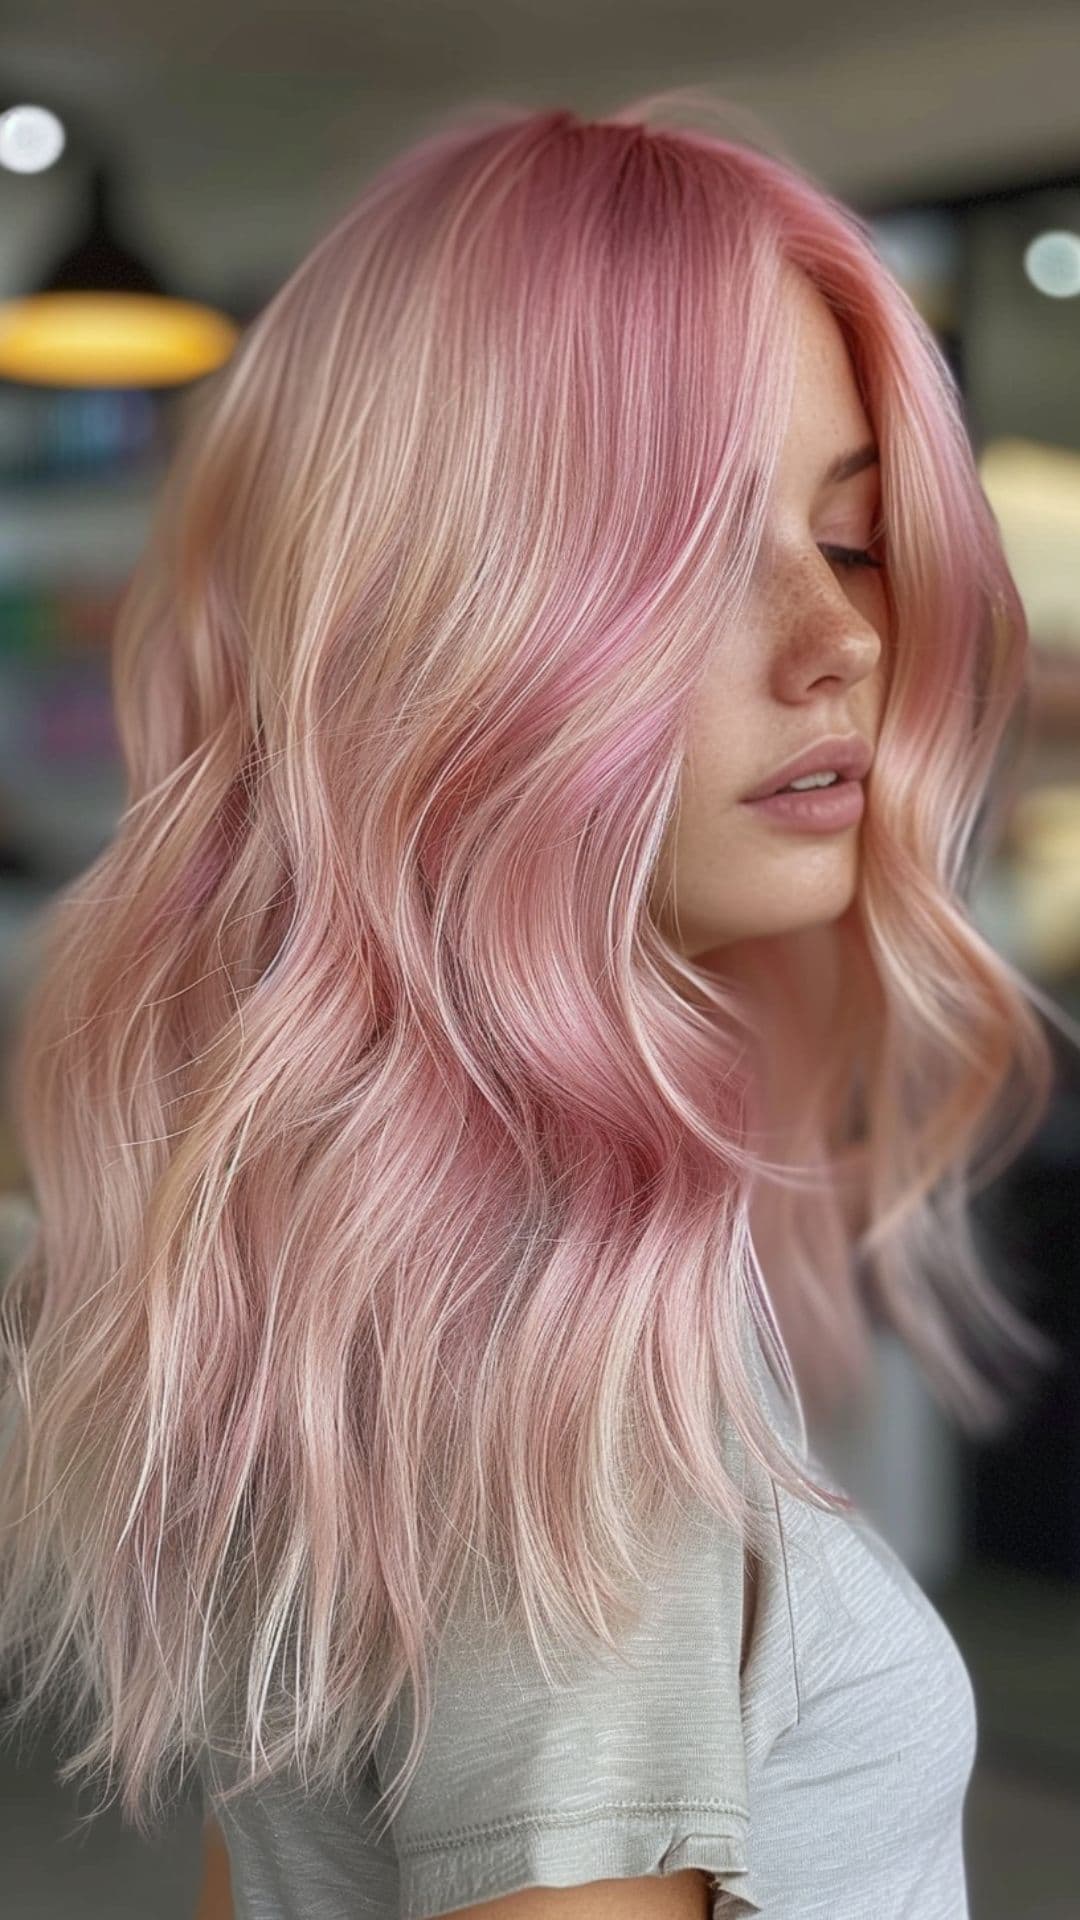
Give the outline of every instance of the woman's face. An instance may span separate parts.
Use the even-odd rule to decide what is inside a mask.
[[[831,548],[867,549],[881,512],[877,462],[838,483],[824,478],[831,461],[874,440],[843,337],[826,301],[802,274],[792,274],[790,284],[800,323],[794,396],[767,534],[743,621],[716,649],[698,694],[676,818],[663,853],[659,923],[685,956],[701,960],[710,950],[832,922],[851,904],[856,886],[860,833],[858,824],[831,831],[799,832],[741,798],[782,765],[829,734],[858,735],[875,746],[884,700],[889,630],[884,574],[876,567],[845,565]]]

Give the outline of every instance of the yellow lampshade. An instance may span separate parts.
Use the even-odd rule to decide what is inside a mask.
[[[32,384],[66,387],[150,387],[176,385],[202,376],[230,357],[240,332],[237,324],[213,307],[160,294],[95,291],[44,292],[0,303],[0,377]]]

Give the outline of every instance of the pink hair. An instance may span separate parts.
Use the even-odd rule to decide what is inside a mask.
[[[988,1282],[966,1216],[977,1152],[1008,1117],[1011,1153],[1045,1112],[1054,1064],[1027,986],[974,927],[964,902],[1005,806],[999,753],[1025,698],[1027,629],[941,351],[856,216],[767,142],[642,122],[677,90],[600,120],[495,106],[457,117],[387,164],[251,323],[227,367],[199,388],[115,633],[115,700],[129,792],[112,844],[50,908],[44,959],[17,1041],[14,1105],[39,1217],[4,1301],[9,1443],[0,1479],[0,1646],[23,1685],[17,1714],[52,1691],[89,1719],[65,1772],[118,1773],[123,1812],[145,1830],[172,1766],[210,1740],[246,1758],[236,1791],[295,1761],[313,1786],[343,1784],[410,1684],[419,1714],[402,1793],[427,1733],[432,1643],[468,1576],[490,1577],[542,1645],[615,1644],[691,1499],[760,1547],[759,1521],[723,1457],[724,1419],[785,1488],[828,1509],[843,1506],[779,1443],[744,1364],[742,1330],[756,1323],[789,1381],[823,1407],[870,1378],[872,1309],[909,1343],[943,1402],[974,1431],[1000,1422],[1007,1404],[975,1354],[1006,1369],[1057,1355]],[[844,1005],[825,1033],[811,1027],[782,940],[745,990],[698,969],[663,938],[648,910],[707,649],[739,618],[791,399],[790,269],[812,278],[841,322],[880,449],[895,650],[864,822],[858,901],[835,927]],[[750,1196],[766,1180],[788,1253],[763,1274],[748,1225]],[[865,1195],[866,1231],[845,1224],[850,1193]]]

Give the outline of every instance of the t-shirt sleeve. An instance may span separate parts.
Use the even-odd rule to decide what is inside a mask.
[[[408,1684],[348,1798],[308,1797],[294,1780],[279,1777],[233,1801],[213,1804],[229,1846],[237,1920],[427,1920],[531,1887],[565,1888],[605,1879],[665,1876],[696,1867],[709,1879],[711,1920],[745,1920],[762,1912],[751,1874],[742,1656],[748,1587],[743,1544],[725,1524],[691,1502],[677,1546],[648,1589],[639,1620],[619,1641],[623,1657],[593,1648],[545,1673],[528,1635],[468,1604],[457,1608],[439,1638],[433,1661],[431,1720],[419,1762],[387,1825],[388,1800],[406,1757],[412,1725]],[[228,1784],[233,1770],[218,1758],[217,1771]]]
[[[629,1665],[602,1651],[578,1657],[566,1677],[545,1675],[527,1635],[512,1638],[504,1624],[482,1621],[472,1612],[440,1641],[434,1672],[432,1720],[420,1762],[390,1829],[398,1864],[400,1920],[421,1920],[533,1886],[566,1887],[600,1879],[670,1874],[696,1867],[710,1876],[712,1920],[743,1920],[762,1911],[753,1894],[748,1851],[748,1797],[740,1680],[744,1579],[743,1546],[721,1523],[695,1509],[694,1526],[632,1631],[621,1640]],[[408,1748],[407,1714],[400,1713],[384,1733],[374,1759],[380,1784],[391,1784]]]
[[[212,1770],[204,1753],[197,1764],[204,1812],[213,1814],[221,1829],[229,1855],[234,1920],[399,1920],[398,1864],[392,1834],[377,1834],[372,1825],[379,1791],[371,1762],[346,1794],[314,1796],[304,1792],[297,1776],[287,1771],[222,1803],[213,1792],[214,1781],[233,1786],[238,1772],[234,1761],[217,1755]]]

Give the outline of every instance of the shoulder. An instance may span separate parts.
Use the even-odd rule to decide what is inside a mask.
[[[612,1655],[606,1651],[573,1660],[560,1675],[546,1675],[528,1636],[470,1615],[445,1635],[438,1652],[432,1720],[419,1766],[401,1802],[392,1830],[402,1877],[401,1914],[416,1920],[531,1886],[557,1887],[700,1868],[744,1902],[732,1914],[757,1912],[748,1885],[748,1787],[742,1718],[742,1651],[746,1563],[742,1543],[722,1527],[695,1517],[666,1577],[650,1591],[640,1619]],[[407,1752],[412,1722],[406,1705],[376,1754],[379,1782],[391,1781]]]
[[[427,1736],[404,1792],[392,1793],[409,1753],[414,1725],[409,1689],[404,1687],[361,1780],[348,1798],[305,1797],[291,1781],[278,1779],[213,1808],[229,1846],[235,1883],[249,1894],[246,1911],[297,1920],[426,1920],[531,1888],[568,1888],[611,1879],[665,1878],[697,1868],[724,1899],[725,1920],[743,1920],[761,1910],[754,1896],[749,1847],[748,1747],[744,1728],[745,1642],[781,1624],[774,1569],[756,1569],[736,1532],[692,1504],[663,1575],[648,1583],[640,1616],[616,1649],[540,1661],[530,1635],[470,1604],[456,1608],[439,1641],[432,1672],[432,1712]],[[754,1614],[756,1574],[764,1585],[765,1604]]]

